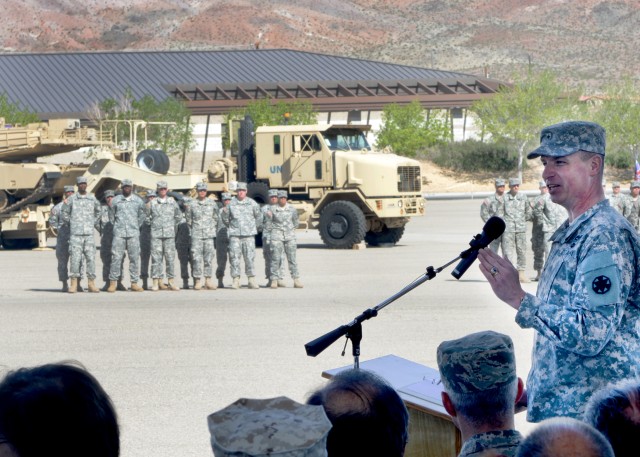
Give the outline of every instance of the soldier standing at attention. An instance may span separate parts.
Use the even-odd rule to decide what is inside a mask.
[[[211,281],[213,270],[214,242],[218,222],[219,212],[216,202],[212,199],[207,197],[207,183],[200,182],[196,184],[197,197],[186,209],[186,221],[190,228],[191,236],[191,256],[193,260],[193,274],[195,279],[194,288],[196,291],[202,289],[201,279],[204,273],[204,287],[210,290],[214,290],[218,287]]]
[[[231,270],[231,275],[233,279],[232,288],[237,290],[240,286],[241,257],[244,257],[245,271],[248,277],[248,288],[253,289],[259,289],[255,277],[254,265],[255,257],[255,236],[261,228],[262,222],[262,215],[259,205],[252,199],[247,196],[247,184],[243,182],[237,182],[237,195],[228,206],[223,208],[221,215],[222,222],[227,225],[229,238],[229,250]]]
[[[567,218],[567,213],[565,209],[551,200],[548,190],[545,183],[546,191],[536,198],[533,208],[533,213],[534,221],[539,221],[542,234],[542,253],[540,258],[537,258],[539,254],[534,252],[534,267],[537,271],[536,282],[540,279],[541,272],[545,262],[549,255],[552,244],[551,237],[560,226]]]
[[[190,228],[185,218],[188,208],[191,203],[191,197],[184,196],[179,202],[177,202],[183,215],[181,222],[177,225],[175,242],[176,244],[176,250],[180,266],[180,275],[182,279],[182,289],[188,290],[190,288],[189,283],[189,269],[191,264],[192,276],[193,274],[193,269],[191,253],[191,237]]]
[[[62,215],[63,221],[69,223],[70,229],[70,254],[71,260],[69,293],[76,293],[78,281],[81,275],[81,268],[83,257],[85,262],[88,281],[88,291],[96,293],[100,291],[95,284],[95,252],[94,229],[99,226],[101,213],[100,204],[93,194],[87,193],[87,178],[80,175],[77,179],[78,192],[68,198],[67,203],[62,206]]]
[[[215,241],[215,248],[217,264],[216,275],[218,282],[218,287],[224,288],[223,280],[228,258],[229,237],[228,236],[228,227],[219,219],[217,225],[217,229]],[[222,208],[223,208],[229,205],[232,199],[230,193],[222,193],[221,197],[222,201]],[[221,216],[222,209],[220,209],[219,217]]]
[[[526,222],[531,220],[531,207],[527,197],[523,194],[519,194],[520,182],[519,178],[509,178],[509,183],[510,191],[504,195],[504,219],[506,226],[505,231],[502,236],[502,249],[507,259],[517,266],[520,282],[526,283],[531,281],[525,277],[526,259]]]
[[[267,280],[267,288],[270,284],[271,280],[271,261],[272,257],[271,252],[271,219],[267,217],[267,212],[278,203],[278,189],[270,189],[268,192],[269,202],[262,207],[261,209],[263,217],[262,236],[262,248],[265,265],[265,276]]]
[[[151,253],[151,227],[145,220],[140,229],[141,272],[140,276],[142,280],[142,286],[144,290],[149,290],[148,282],[149,272],[149,264]],[[149,219],[150,202],[156,198],[156,192],[153,190],[149,190],[146,195],[147,200],[145,204],[145,210],[146,218]]]
[[[267,212],[267,216],[271,221],[271,242],[272,246],[271,273],[271,280],[270,287],[274,289],[279,287],[284,275],[282,274],[284,258],[286,256],[291,276],[294,279],[294,288],[302,288],[303,286],[299,278],[299,273],[296,258],[296,252],[297,246],[295,232],[298,226],[299,218],[297,210],[287,202],[288,195],[286,190],[280,190],[278,193],[278,205],[271,207]]]
[[[102,291],[107,291],[109,286],[109,276],[111,264],[113,233],[113,222],[111,208],[112,202],[115,195],[114,190],[106,190],[104,193],[105,203],[101,208],[101,215],[99,227],[100,239],[100,256],[102,263],[102,276],[104,284]]]
[[[622,214],[624,209],[624,195],[620,193],[621,189],[620,182],[614,181],[612,184],[612,192],[609,198],[610,205],[620,213]]]
[[[177,226],[183,218],[180,208],[172,197],[167,196],[168,186],[166,181],[158,181],[157,186],[157,197],[151,201],[148,222],[151,227],[151,256],[152,260],[151,273],[153,280],[152,291],[169,289],[175,291],[179,290],[174,281],[174,273],[176,250],[175,238]],[[163,284],[163,262],[166,262],[166,275],[168,279],[168,287]]]
[[[638,231],[640,230],[640,181],[633,181],[630,186],[630,195],[625,199],[623,209],[623,214],[635,229]]]
[[[495,194],[485,199],[481,205],[480,215],[484,223],[485,223],[493,216],[504,218],[504,202],[505,180],[501,178],[495,178]],[[501,244],[502,236],[491,242],[490,247],[496,254]]]
[[[146,218],[145,205],[140,197],[132,193],[133,185],[131,180],[125,178],[122,182],[122,194],[113,199],[111,209],[113,216],[113,236],[111,268],[109,277],[110,281],[108,292],[112,293],[116,291],[117,283],[122,276],[122,268],[125,251],[129,260],[129,271],[131,283],[131,291],[142,292],[144,289],[138,285],[140,266],[140,229]]]
[[[69,292],[68,284],[69,274],[68,275],[69,253],[70,229],[69,224],[63,221],[61,212],[62,207],[75,192],[74,186],[68,185],[64,187],[64,199],[54,206],[50,212],[49,223],[51,227],[57,231],[56,251],[56,255],[58,266],[58,273],[59,279],[62,283],[62,292]]]

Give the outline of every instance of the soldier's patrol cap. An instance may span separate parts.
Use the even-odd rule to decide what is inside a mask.
[[[157,184],[157,189],[167,189],[168,187],[168,185],[166,181],[158,181]]]
[[[226,192],[221,194],[221,199],[222,201],[227,200],[231,200],[232,198],[230,193],[226,193]]]
[[[110,197],[114,197],[115,195],[114,191],[112,190],[107,190],[104,192],[104,196],[105,198]]]
[[[264,400],[242,398],[223,409],[208,416],[208,421],[214,457],[241,457],[264,456],[293,457],[327,457],[326,442],[331,425],[322,406],[300,404],[286,397],[278,397]]]
[[[541,132],[540,143],[539,147],[527,155],[528,160],[542,156],[555,157],[562,157],[567,156],[579,151],[584,151],[599,154],[605,156],[606,136],[605,129],[599,125],[595,123],[583,121],[570,121],[552,125],[544,128]]]
[[[632,181],[630,187],[632,188],[636,188],[640,187],[640,181]]]
[[[203,182],[198,182],[196,185],[196,189],[197,191],[206,190],[204,191],[208,190],[207,185],[207,183]]]
[[[288,198],[288,194],[286,190],[279,190],[277,194],[278,198]]]
[[[121,182],[121,187],[130,186],[134,185],[130,179],[123,179]]]
[[[619,181],[616,181],[612,182],[612,188],[621,187],[620,183]]]
[[[247,183],[243,182],[238,182],[236,188],[236,190],[247,190]]]
[[[546,181],[544,180],[540,180],[539,182],[539,186],[540,188],[547,187]]]
[[[513,342],[509,336],[491,331],[486,331],[471,334],[459,339],[442,342],[437,349],[437,362],[443,384],[447,391],[463,394],[481,392],[499,387],[509,383],[516,379],[516,369]]]
[[[147,191],[146,196],[149,197],[155,197],[157,196],[156,191],[152,190],[148,190],[150,191]]]
[[[75,192],[75,189],[73,185],[65,185],[64,187],[64,191],[65,193],[70,192]]]
[[[270,189],[268,192],[268,196],[271,197],[277,197],[278,195],[278,190],[276,189]]]
[[[495,185],[496,187],[500,187],[505,186],[505,180],[502,178],[496,178],[495,181]]]
[[[78,176],[76,179],[76,183],[78,184],[87,183],[87,178],[84,176]]]
[[[520,179],[516,178],[509,178],[509,187],[514,187],[512,186],[520,185],[521,183]]]

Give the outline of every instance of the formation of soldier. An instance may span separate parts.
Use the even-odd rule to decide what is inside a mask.
[[[223,192],[220,207],[215,199],[207,195],[207,183],[196,184],[196,198],[185,197],[178,202],[168,194],[168,184],[164,181],[158,181],[156,191],[148,191],[145,199],[134,193],[132,180],[122,179],[120,194],[108,189],[104,194],[105,202],[102,206],[93,195],[87,192],[87,181],[85,177],[77,177],[78,192],[71,186],[65,186],[63,200],[52,208],[49,222],[51,227],[57,230],[56,256],[58,261],[58,275],[63,291],[72,293],[83,291],[80,282],[83,269],[88,279],[87,289],[91,292],[100,292],[95,283],[95,256],[94,229],[100,233],[100,255],[102,262],[103,291],[128,290],[122,283],[124,261],[127,256],[129,263],[130,290],[136,292],[165,290],[180,291],[175,279],[175,258],[177,252],[180,263],[183,288],[189,288],[189,265],[192,274],[195,290],[224,288],[223,278],[228,259],[230,264],[233,290],[240,288],[240,263],[243,258],[249,289],[258,289],[254,270],[255,251],[255,236],[262,231],[267,287],[275,288],[284,287],[284,261],[286,257],[296,289],[301,287],[296,259],[296,244],[295,231],[298,225],[298,212],[288,203],[286,191],[269,190],[270,202],[262,208],[247,195],[247,183],[237,183],[237,197]],[[217,283],[213,280],[214,254],[218,265],[215,272]]]

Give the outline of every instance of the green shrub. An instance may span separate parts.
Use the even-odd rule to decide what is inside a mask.
[[[503,144],[493,143],[486,143],[475,140],[467,140],[462,142],[453,142],[434,146],[429,149],[425,157],[441,167],[456,171],[471,172],[480,170],[484,171],[497,172],[511,171],[517,168],[517,153]]]

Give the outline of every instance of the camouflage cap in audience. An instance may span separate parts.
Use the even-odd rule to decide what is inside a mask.
[[[157,195],[155,190],[148,190],[146,194],[147,197],[156,197]]]
[[[271,197],[277,197],[278,195],[278,190],[276,189],[270,189],[268,192],[268,196]]]
[[[196,185],[196,189],[197,191],[206,190],[204,191],[208,190],[207,183],[203,182],[198,182]]]
[[[86,177],[84,176],[78,176],[76,179],[76,183],[79,184],[85,183],[86,184],[88,182]]]
[[[133,185],[132,180],[128,179],[123,179],[121,182],[121,187],[130,186],[132,186]]]
[[[236,186],[236,190],[247,190],[247,183],[243,182],[238,182]]]
[[[555,124],[547,127],[541,130],[540,146],[536,149],[528,154],[526,158],[531,159],[541,156],[556,157],[563,157],[579,151],[585,151],[605,155],[606,136],[605,129],[596,123],[581,121],[572,121]]]
[[[157,189],[167,189],[168,187],[168,185],[166,181],[158,181],[157,184]]]
[[[75,192],[75,187],[72,185],[65,185],[64,187],[64,191],[65,193],[70,192]]]
[[[612,182],[612,188],[621,187],[620,183],[619,181],[616,181]]]
[[[632,181],[630,186],[631,188],[635,188],[640,187],[640,181]]]
[[[495,181],[495,185],[496,187],[500,187],[505,186],[505,180],[502,178],[496,178]]]
[[[521,183],[520,179],[518,178],[509,178],[509,187],[512,187],[518,185],[518,187]]]
[[[226,193],[226,192],[221,194],[221,199],[222,201],[227,200],[231,200],[232,198],[230,193]]]
[[[104,192],[104,196],[105,198],[109,197],[113,197],[115,196],[115,192],[112,190],[107,190]]]
[[[459,339],[441,342],[437,350],[437,362],[443,384],[447,391],[463,394],[486,391],[509,383],[516,379],[516,369],[513,342],[509,336],[491,331],[485,331],[468,335]]]
[[[286,190],[279,190],[277,194],[278,198],[288,198],[288,194]]]
[[[232,457],[270,456],[293,457],[323,457],[327,455],[326,444],[327,436],[331,426],[322,406],[302,405],[286,397],[278,397],[270,399],[240,399],[223,409],[208,416],[208,423],[211,436],[211,443],[215,457]]]

